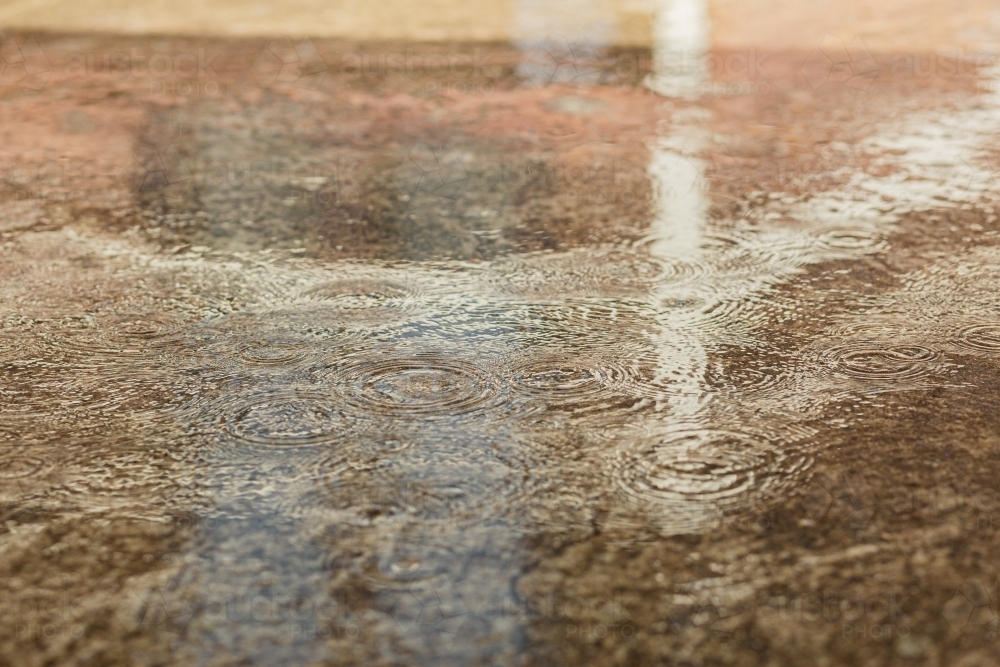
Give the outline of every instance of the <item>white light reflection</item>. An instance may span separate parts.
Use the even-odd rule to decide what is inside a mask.
[[[709,24],[706,0],[660,0],[654,24],[654,72],[645,82],[649,88],[664,96],[688,99],[696,99],[702,90],[706,71],[705,56],[709,46]]]
[[[707,115],[702,109],[692,108],[674,114],[670,134],[660,138],[653,150],[649,171],[656,200],[656,208],[648,239],[650,255],[663,263],[665,277],[679,261],[697,265],[702,250],[701,241],[708,207],[704,191],[704,164],[699,154],[704,144],[703,131],[697,126]],[[654,291],[653,300],[658,309],[659,334],[656,341],[659,358],[655,380],[658,386],[671,386],[667,407],[674,418],[693,421],[703,408],[706,397],[702,384],[707,364],[707,356],[703,344],[684,326],[690,324],[688,309],[683,307],[684,297],[670,281],[664,280]],[[702,87],[703,63],[708,44],[707,11],[704,0],[663,0],[655,21],[655,72],[646,84],[662,95],[695,98]]]

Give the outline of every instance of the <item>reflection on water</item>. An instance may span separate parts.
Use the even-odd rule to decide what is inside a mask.
[[[687,99],[696,99],[701,93],[706,80],[707,66],[705,58],[709,49],[708,3],[704,0],[657,0],[653,36],[653,54],[655,69],[646,82],[651,89],[662,95]]]

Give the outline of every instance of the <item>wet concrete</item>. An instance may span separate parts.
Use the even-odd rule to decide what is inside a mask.
[[[998,351],[997,75],[989,58],[842,48],[771,50],[757,74],[671,67],[670,54],[744,63],[748,50],[707,49],[701,34],[659,24],[683,50],[549,44],[374,42],[12,34],[5,36],[0,197],[0,437],[1,663],[24,665],[242,664],[975,665],[998,663],[997,613]]]

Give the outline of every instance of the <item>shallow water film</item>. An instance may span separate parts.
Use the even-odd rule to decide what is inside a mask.
[[[23,2],[0,5],[0,421],[0,665],[540,665],[880,665],[1000,665],[1000,497],[1000,13],[989,2],[838,4],[772,1],[766,11],[743,0],[415,5],[400,0],[380,7],[220,4],[207,7]]]

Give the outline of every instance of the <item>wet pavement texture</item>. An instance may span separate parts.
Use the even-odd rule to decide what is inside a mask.
[[[11,34],[4,35],[0,81],[0,665],[998,665],[1000,412],[999,73],[994,59],[966,54],[875,52],[842,42],[781,51],[709,50],[699,62],[758,63],[759,68],[671,68],[656,49],[599,47],[554,40],[532,45]]]

